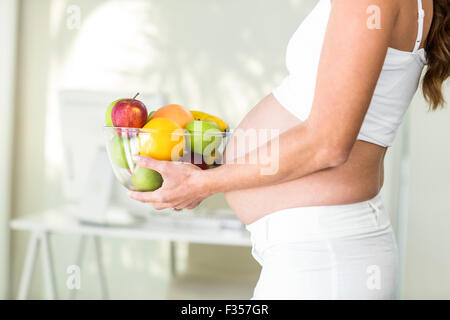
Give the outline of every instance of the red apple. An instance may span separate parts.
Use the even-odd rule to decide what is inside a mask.
[[[185,154],[184,154],[180,161],[184,162],[188,162],[193,164],[200,168],[200,169],[205,170],[209,167],[208,166],[205,162],[202,155],[200,154],[195,154],[190,152]]]
[[[111,114],[112,124],[117,127],[142,128],[145,124],[147,120],[148,115],[146,106],[140,101],[136,99],[137,95],[131,99],[121,99],[117,101],[112,109]]]

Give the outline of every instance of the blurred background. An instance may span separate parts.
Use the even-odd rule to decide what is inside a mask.
[[[286,76],[284,58],[287,41],[303,19],[315,5],[316,0],[71,0],[0,0],[0,84],[2,124],[0,130],[0,299],[13,299],[17,297],[38,299],[74,297],[84,299],[108,298],[129,299],[248,299],[261,271],[252,257],[246,232],[234,217],[221,194],[206,200],[197,211],[183,215],[154,213],[150,208],[128,199],[125,190],[111,176],[109,164],[101,161],[102,129],[105,110],[111,101],[141,92],[150,111],[169,102],[215,114],[235,127],[249,110]],[[397,296],[402,299],[450,299],[450,172],[447,167],[450,162],[450,112],[448,108],[431,113],[419,91],[413,102],[393,147],[389,149],[386,161],[386,178],[382,195],[393,221],[401,253],[400,281]],[[79,213],[93,216],[93,221],[78,223]],[[33,265],[33,243],[37,243],[35,268],[26,268]],[[444,90],[450,100],[449,85]],[[106,222],[114,227],[100,227]],[[74,282],[72,276],[82,277]]]

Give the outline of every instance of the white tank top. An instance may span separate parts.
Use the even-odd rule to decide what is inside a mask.
[[[411,101],[418,87],[422,71],[426,63],[425,49],[419,49],[422,38],[424,12],[422,8],[422,1],[418,0],[419,13],[418,18],[418,33],[415,47],[412,52],[402,51],[392,48],[388,48],[384,63],[372,98],[357,139],[366,141],[386,147],[392,145],[396,132]],[[321,0],[298,28],[290,40],[287,48],[286,59],[286,64],[289,74],[278,87],[273,90],[274,97],[289,111],[300,119],[305,120],[311,111],[313,100],[318,67],[322,46],[331,9],[331,0]]]

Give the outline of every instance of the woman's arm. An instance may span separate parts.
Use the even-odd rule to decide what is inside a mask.
[[[160,171],[165,181],[162,188],[152,193],[132,193],[131,197],[137,200],[153,203],[156,207],[190,207],[211,194],[272,184],[299,178],[308,174],[345,163],[356,139],[368,107],[383,64],[399,8],[398,1],[388,0],[380,0],[376,2],[380,9],[381,29],[370,29],[367,23],[370,17],[366,10],[373,5],[373,0],[334,0],[323,45],[316,83],[315,95],[310,115],[304,122],[277,137],[279,149],[278,170],[272,174],[261,174],[268,164],[250,163],[249,159],[255,159],[261,148],[270,148],[274,141],[270,141],[257,149],[245,155],[245,159],[210,170],[201,171],[188,164],[142,159],[139,164]]]

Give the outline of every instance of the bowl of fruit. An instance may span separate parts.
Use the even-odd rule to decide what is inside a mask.
[[[157,171],[139,166],[132,160],[137,155],[146,156],[159,160],[189,162],[204,170],[219,166],[222,162],[222,155],[230,132],[227,124],[218,117],[199,111],[189,110],[179,104],[170,104],[150,112],[142,101],[138,100],[137,95],[132,99],[119,99],[110,104],[106,112],[104,132],[109,159],[114,173],[119,182],[128,189],[134,191],[154,191],[161,187],[164,179]]]

